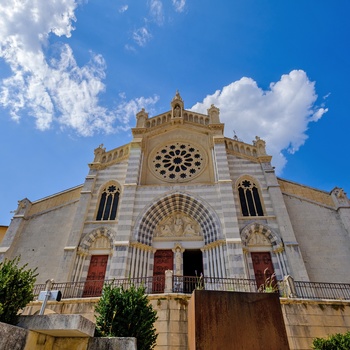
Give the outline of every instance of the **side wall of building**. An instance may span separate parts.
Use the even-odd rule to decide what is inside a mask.
[[[5,257],[10,259],[20,255],[22,263],[28,263],[28,268],[38,268],[38,272],[37,283],[44,283],[49,279],[53,279],[58,282],[66,280],[65,272],[59,270],[59,263],[64,251],[64,249],[69,233],[71,229],[72,223],[78,202],[72,202],[62,206],[29,216],[23,219],[23,223],[16,234],[16,238],[11,247],[11,254]]]
[[[334,282],[349,283],[350,249],[350,237],[344,226],[337,210],[330,207],[297,197],[285,194],[284,198],[292,223],[297,240],[299,243],[307,270],[311,281],[320,282]]]

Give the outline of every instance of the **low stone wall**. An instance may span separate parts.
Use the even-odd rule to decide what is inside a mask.
[[[336,333],[347,333],[350,329],[350,301],[340,301],[312,300],[307,301],[299,299],[281,299],[281,305],[286,327],[287,334],[291,350],[310,350],[312,345],[313,339],[317,337],[323,338]]]
[[[80,337],[63,337],[53,336],[6,324],[0,322],[0,349],[3,350],[79,350],[137,350],[136,342],[136,338],[102,338]]]
[[[148,296],[153,307],[157,312],[158,319],[155,324],[158,334],[156,350],[187,350],[187,306],[191,295],[185,294],[154,294]],[[79,314],[90,320],[95,322],[94,309],[99,298],[85,298],[81,299],[64,299],[59,302],[48,302],[45,314],[51,313],[70,314]],[[32,315],[39,312],[42,302],[32,302],[24,310],[23,315]]]
[[[292,350],[310,350],[313,338],[318,337],[324,337],[336,333],[344,333],[350,330],[350,301],[338,301],[287,299],[280,299],[280,300],[290,348]],[[187,350],[187,316],[188,302],[191,296],[182,294],[160,294],[156,295],[150,295],[149,298],[154,308],[158,313],[158,319],[155,325],[159,334],[155,350]],[[95,320],[94,313],[94,307],[99,298],[85,299],[67,299],[60,302],[48,302],[47,312],[80,314],[93,321]],[[37,302],[33,302],[25,308],[25,314],[33,314],[40,310],[41,303]]]

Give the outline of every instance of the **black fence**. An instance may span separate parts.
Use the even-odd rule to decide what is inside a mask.
[[[295,297],[305,299],[319,299],[342,300],[350,300],[350,284],[335,283],[315,282],[294,281],[295,291]]]
[[[167,292],[191,294],[194,289],[200,289],[222,291],[253,292],[263,291],[258,288],[255,280],[251,279],[221,278],[212,277],[172,276],[172,284],[168,290],[165,284],[165,276],[154,276],[152,277],[147,277],[127,279],[120,279],[77,282],[54,283],[51,290],[60,290],[62,294],[62,299],[73,298],[78,298],[99,297],[102,293],[103,285],[107,283],[122,287],[126,289],[133,285],[137,287],[144,286],[146,294],[157,294]],[[293,285],[288,285],[283,281],[277,281],[275,292],[279,292],[281,297],[308,299],[350,300],[350,284],[295,281],[288,281]],[[39,284],[34,287],[35,300],[40,292],[45,290],[45,284]]]
[[[143,286],[147,294],[156,294],[164,292],[165,278],[164,276],[155,276],[153,277],[147,277],[128,279],[99,280],[90,280],[83,282],[72,282],[54,283],[51,288],[51,290],[60,290],[62,294],[62,299],[75,298],[80,298],[97,297],[101,296],[104,284],[110,284],[122,287],[126,289],[133,285],[136,287]],[[39,284],[34,286],[34,295],[36,299],[41,291],[45,291],[46,284]]]
[[[192,293],[194,289],[200,289],[222,291],[258,292],[256,281],[252,279],[243,279],[227,278],[207,277],[203,277],[173,276],[173,292],[184,293]]]

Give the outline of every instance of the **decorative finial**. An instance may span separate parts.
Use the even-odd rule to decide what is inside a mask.
[[[174,99],[173,97],[173,101],[178,100],[182,101],[182,99],[180,95],[179,90],[176,90],[176,93]]]

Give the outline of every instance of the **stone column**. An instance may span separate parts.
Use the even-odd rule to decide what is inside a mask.
[[[165,284],[164,293],[172,293],[173,272],[172,270],[166,270],[165,273]]]

